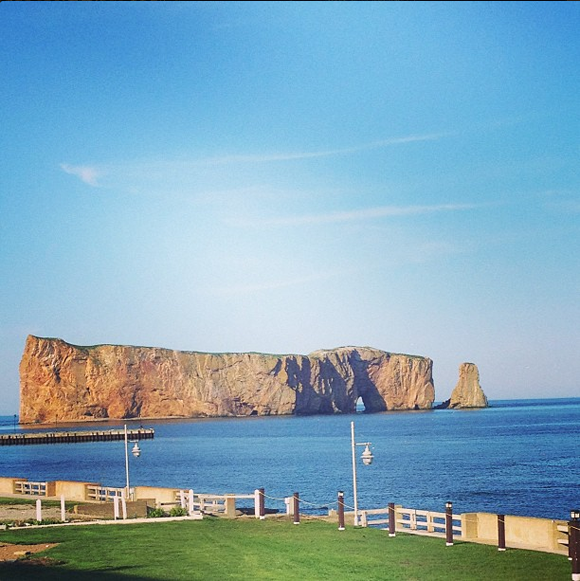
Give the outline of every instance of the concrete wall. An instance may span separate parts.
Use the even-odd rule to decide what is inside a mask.
[[[4,477],[0,477],[0,494],[10,494],[10,495],[15,493],[14,484],[17,481],[25,481],[28,479],[24,478]]]
[[[94,503],[79,505],[74,508],[74,513],[80,516],[84,516],[90,519],[114,519],[114,504],[111,502],[104,502],[102,503]],[[148,502],[145,500],[141,500],[137,501],[130,501],[126,503],[128,518],[146,518],[148,511]]]
[[[101,486],[97,483],[91,483],[68,481],[55,481],[47,483],[47,496],[54,496],[61,497],[63,494],[66,500],[79,501],[83,501],[87,500],[87,486]]]
[[[178,489],[141,486],[134,487],[134,496],[135,500],[146,499],[155,499],[158,508],[165,504],[176,503],[175,496],[178,492]]]
[[[505,515],[505,533],[506,547],[528,549],[556,553],[566,555],[568,550],[565,545],[558,543],[558,539],[567,539],[567,535],[557,530],[558,525],[567,525],[566,521],[562,521],[531,517],[524,517]],[[462,527],[463,531],[462,540],[487,544],[498,544],[498,518],[496,514],[484,513],[469,513],[462,515]]]

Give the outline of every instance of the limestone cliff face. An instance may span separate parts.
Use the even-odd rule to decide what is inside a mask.
[[[451,395],[448,408],[483,408],[488,406],[488,402],[479,382],[479,372],[477,366],[472,363],[462,363],[459,368],[459,379],[457,384]]]
[[[157,348],[104,345],[89,347],[74,346],[62,340],[28,336],[20,367],[20,420],[23,424],[110,418],[197,417],[349,413],[355,411],[358,398],[362,397],[367,412],[410,409],[430,409],[434,399],[431,359],[422,357],[393,354],[370,348],[347,347],[304,355],[275,355],[251,353],[219,354],[175,351]]]

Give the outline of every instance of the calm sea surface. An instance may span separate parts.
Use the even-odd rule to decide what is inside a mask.
[[[131,484],[192,489],[201,493],[252,493],[255,488],[265,487],[268,508],[284,509],[283,498],[299,491],[302,511],[317,513],[335,505],[337,491],[344,490],[346,503],[352,505],[352,473],[350,423],[355,420],[356,442],[370,441],[375,458],[372,466],[357,465],[359,508],[379,508],[390,502],[428,510],[443,510],[446,500],[452,500],[455,513],[478,511],[566,519],[570,510],[580,506],[580,398],[573,399],[492,401],[490,408],[482,410],[441,410],[328,416],[154,421],[141,421],[145,427],[155,427],[155,440],[141,441],[142,457],[129,459]],[[98,482],[106,486],[125,486],[124,442],[93,443],[0,447],[0,476],[23,477],[33,481],[66,480]],[[0,416],[0,434],[15,431],[13,416]],[[120,427],[123,421],[78,425],[83,429]],[[73,424],[58,425],[58,430],[74,429]],[[130,422],[128,427],[138,427],[141,422]]]

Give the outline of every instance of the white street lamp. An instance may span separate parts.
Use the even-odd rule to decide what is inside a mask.
[[[356,461],[356,446],[366,446],[361,456],[363,464],[368,466],[373,462],[374,457],[370,449],[371,444],[370,442],[358,443],[355,442],[355,437],[354,422],[351,422],[351,436],[352,458],[353,484],[354,506],[354,526],[358,526],[358,509],[357,486]]]
[[[125,497],[128,501],[130,498],[130,493],[129,470],[128,442],[129,443],[128,437],[127,426],[125,423],[124,430],[125,454],[126,487]],[[130,441],[135,444],[132,449],[132,453],[134,457],[138,458],[141,453],[141,449],[139,448],[138,441]]]

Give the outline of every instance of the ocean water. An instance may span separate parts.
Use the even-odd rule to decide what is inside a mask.
[[[490,408],[479,410],[441,410],[302,417],[257,417],[224,419],[148,420],[127,423],[129,427],[155,427],[155,439],[140,442],[141,458],[130,457],[130,484],[192,489],[198,492],[251,494],[256,488],[265,487],[268,508],[284,510],[283,498],[299,491],[302,512],[321,513],[336,505],[337,491],[344,490],[347,505],[353,505],[353,492],[350,423],[355,421],[356,442],[371,442],[375,461],[368,467],[357,461],[358,508],[382,508],[390,502],[421,509],[443,511],[446,500],[454,503],[454,513],[481,511],[538,517],[566,519],[570,510],[580,507],[580,399],[490,401]],[[125,485],[124,442],[89,443],[0,447],[0,476],[23,477],[33,481],[76,480],[121,487]],[[120,427],[122,420],[93,424],[58,424],[58,430]],[[11,415],[0,417],[0,433],[20,431]],[[357,458],[364,448],[357,446]]]

